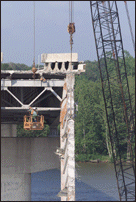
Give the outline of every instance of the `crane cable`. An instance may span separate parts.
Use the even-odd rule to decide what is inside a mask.
[[[73,34],[75,31],[75,23],[71,22],[73,21],[72,16],[73,18],[73,8],[72,1],[69,1],[69,24],[67,28],[67,30],[70,35],[70,42],[71,54],[70,65],[70,69],[69,67],[70,71],[70,76],[69,74],[70,78],[68,79],[72,79],[73,75],[72,70],[72,52],[73,38]],[[72,88],[70,87],[69,91],[70,89],[70,117],[71,119],[73,115],[72,110]],[[71,81],[72,83],[72,80]]]
[[[37,70],[35,66],[35,1],[33,1],[34,7],[34,23],[33,21],[34,25],[33,24],[34,28],[34,53],[33,66],[32,68],[33,76],[32,76],[35,80],[35,74]]]
[[[69,1],[69,24],[67,30],[69,32],[70,36],[70,41],[71,55],[70,70],[71,72],[72,68],[72,52],[73,38],[73,34],[75,31],[75,23],[71,22],[73,21],[72,17],[73,19],[73,11],[74,13],[73,8],[73,4],[72,6],[73,1]]]
[[[127,4],[127,1],[124,1],[127,15],[129,24],[130,31],[133,45],[134,51],[135,53],[135,43],[132,29],[130,18]]]

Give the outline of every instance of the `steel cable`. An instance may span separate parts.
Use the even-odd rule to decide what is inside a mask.
[[[125,6],[128,19],[129,26],[132,40],[134,51],[135,53],[135,43],[132,29],[130,18],[128,8],[127,3],[128,2],[124,1],[125,2]]]

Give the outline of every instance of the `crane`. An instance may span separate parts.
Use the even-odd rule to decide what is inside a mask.
[[[134,117],[132,109],[130,94],[127,75],[124,53],[119,17],[117,5],[116,1],[90,1],[90,5],[92,22],[95,41],[97,55],[102,87],[103,96],[105,105],[105,110],[106,114],[110,140],[111,144],[115,170],[118,190],[120,200],[135,200],[135,192],[134,188],[135,184],[135,176],[134,153],[134,140],[135,134]],[[119,86],[119,90],[116,94],[120,94],[120,102],[116,104],[115,93],[113,94],[113,90],[112,81],[116,81],[118,86]],[[116,73],[116,77],[113,76],[108,68],[108,63],[113,60]],[[127,158],[124,158],[121,146],[122,144],[126,145]],[[123,109],[119,120],[117,116],[119,109]],[[118,126],[119,121],[123,124],[123,128],[120,129]]]

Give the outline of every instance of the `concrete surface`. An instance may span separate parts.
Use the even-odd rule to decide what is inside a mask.
[[[4,201],[30,201],[31,195],[31,173],[48,170],[51,169],[59,168],[60,167],[60,163],[59,158],[54,152],[55,152],[57,147],[59,147],[59,137],[49,138],[43,137],[45,138],[16,138],[6,137],[8,138],[3,137],[2,139],[1,137],[1,200]]]

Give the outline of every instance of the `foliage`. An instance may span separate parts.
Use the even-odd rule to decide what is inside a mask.
[[[1,69],[4,70],[29,70],[33,67],[30,67],[24,64],[22,64],[10,62],[11,63],[2,63],[1,65]]]
[[[37,131],[39,130],[32,130],[28,131],[30,130],[26,130],[23,128],[23,124],[18,124],[17,127],[17,137],[47,137],[50,131],[49,127],[50,126],[45,123],[44,125],[44,129],[42,130]]]
[[[1,70],[31,70],[32,68],[32,66],[28,66],[24,64],[9,62],[11,63],[1,63]],[[41,69],[43,66],[44,65],[39,65],[39,69]],[[36,65],[36,68],[38,68],[38,65]]]
[[[111,162],[113,161],[111,154],[112,153],[109,135],[107,127],[107,123],[104,104],[99,71],[98,67],[98,63],[96,61],[92,62],[88,60],[85,61],[86,65],[86,73],[76,76],[75,82],[75,102],[78,103],[78,112],[76,112],[75,123],[75,145],[76,161],[88,161],[91,159],[99,159],[103,156],[108,155]],[[118,82],[118,73],[113,60],[109,57],[107,65],[108,71],[110,76],[111,90],[113,97],[112,103],[113,101],[114,110],[116,114],[116,123],[117,129],[119,133],[120,144],[120,148],[123,158],[126,158],[127,154],[127,150],[126,131],[127,130],[124,117],[124,109],[122,103],[122,99],[121,88]],[[135,64],[135,59],[125,50],[125,59],[126,67],[128,78],[130,92],[132,104],[133,112],[135,112],[134,108],[135,104],[135,93],[134,89],[135,83],[135,68],[134,70]],[[108,83],[106,80],[103,84],[106,90],[107,94],[105,93],[107,101],[107,105],[110,106],[110,100],[108,97],[109,93],[108,92]],[[102,75],[105,79],[105,65],[103,57],[100,62],[102,67]],[[122,74],[124,71],[124,67],[121,66],[121,60],[120,63],[120,70]],[[111,113],[110,121],[111,125],[113,121],[113,117]],[[126,82],[125,84],[124,80],[122,86],[125,92],[125,88]],[[116,150],[117,145],[114,145],[114,149]]]
[[[93,160],[97,160],[105,162],[113,162],[113,158],[111,156],[111,159],[108,155],[96,154],[76,154],[75,159],[78,163],[79,161],[84,162],[88,162]]]

